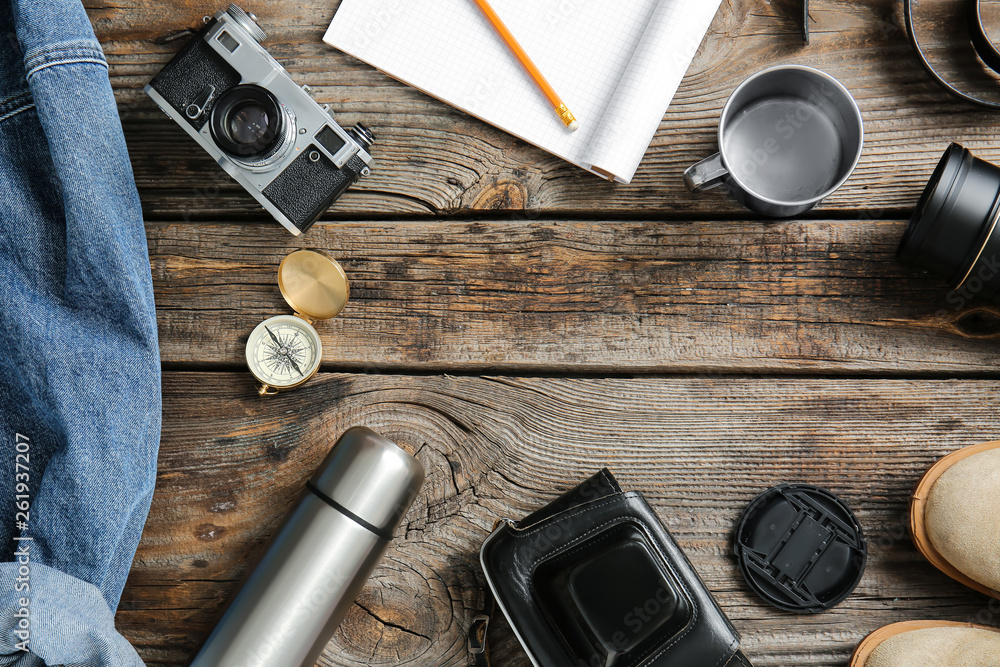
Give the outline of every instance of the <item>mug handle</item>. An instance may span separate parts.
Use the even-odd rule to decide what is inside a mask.
[[[700,161],[687,169],[683,176],[686,187],[692,192],[699,193],[720,186],[729,174],[721,159],[721,153],[717,153]]]

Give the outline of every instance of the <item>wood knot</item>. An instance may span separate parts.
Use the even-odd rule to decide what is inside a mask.
[[[951,324],[955,331],[961,335],[972,338],[983,339],[993,339],[1000,338],[1000,315],[993,309],[986,307],[978,307],[961,313]]]
[[[475,210],[518,210],[527,208],[528,194],[526,186],[519,181],[512,179],[496,179],[480,193],[470,207]]]
[[[437,615],[423,603],[411,597],[402,596],[387,603],[376,603],[372,596],[361,594],[339,629],[347,647],[357,650],[358,661],[352,660],[350,664],[396,664],[416,662],[426,654],[434,644],[432,637],[440,636],[444,629]],[[425,661],[420,664],[438,664]],[[390,593],[389,597],[398,597]]]

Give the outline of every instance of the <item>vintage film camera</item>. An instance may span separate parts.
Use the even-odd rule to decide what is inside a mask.
[[[296,235],[307,230],[350,185],[370,173],[372,133],[360,123],[348,131],[334,121],[326,105],[322,107],[311,98],[308,87],[296,85],[287,72],[259,43],[265,36],[253,16],[233,4],[206,21],[205,27],[156,75],[144,90],[160,108],[183,128],[284,227]]]

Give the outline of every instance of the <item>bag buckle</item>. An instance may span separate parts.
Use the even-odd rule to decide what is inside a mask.
[[[486,643],[486,639],[490,618],[489,616],[482,614],[475,617],[471,624],[468,636],[468,649],[471,654],[481,654],[485,651]]]

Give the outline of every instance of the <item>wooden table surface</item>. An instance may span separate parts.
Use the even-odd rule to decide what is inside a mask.
[[[730,0],[724,2],[631,186],[607,183],[426,96],[321,43],[339,0],[246,3],[269,33],[268,50],[349,125],[361,120],[378,134],[375,169],[302,238],[291,237],[142,93],[142,87],[181,44],[157,39],[195,25],[216,6],[182,0],[85,0],[108,59],[146,217],[164,369],[164,419],[156,496],[116,621],[150,665],[184,665],[221,615],[220,610],[331,444],[349,425],[366,424],[416,453],[429,475],[387,556],[321,657],[319,665],[466,665],[465,632],[484,600],[477,551],[496,517],[525,515],[605,465],[629,488],[644,491],[744,637],[745,651],[757,666],[843,665],[864,634],[891,621],[925,618],[1000,622],[1000,606],[954,583],[920,559],[904,525],[908,496],[925,467],[946,451],[998,437],[1000,310],[947,302],[944,283],[894,263],[894,250],[914,202],[948,141],[959,141],[985,159],[1000,160],[996,116],[953,101],[928,79],[909,50],[894,1],[813,0],[811,45],[800,42],[798,1]],[[844,187],[807,216],[791,221],[760,220],[722,195],[691,196],[681,185],[682,168],[715,150],[717,117],[728,94],[746,76],[768,65],[795,62],[823,68],[852,90],[864,115],[866,138],[861,164]],[[739,510],[761,490],[784,481],[816,483],[837,492],[855,509],[870,539],[870,566],[855,594],[831,612],[807,617],[778,612],[758,600],[741,580],[729,544]],[[276,286],[276,268],[282,256],[299,247],[326,248],[342,262],[353,284],[346,312],[320,327],[324,348],[322,372],[303,389],[259,399],[241,358],[247,335],[260,320],[288,311]],[[506,622],[498,619],[491,631],[498,666],[528,666]],[[923,2],[944,23],[938,2]]]

